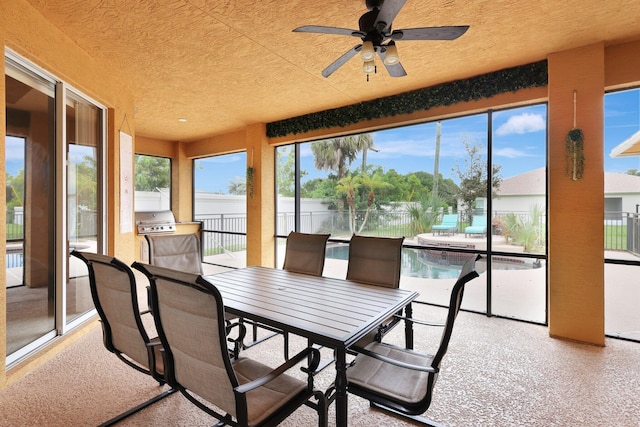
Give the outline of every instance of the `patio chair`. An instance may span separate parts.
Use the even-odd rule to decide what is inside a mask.
[[[171,234],[151,235],[145,235],[149,248],[149,264],[153,265],[196,274],[203,274],[200,238],[195,234]]]
[[[144,236],[147,242],[149,250],[149,264],[153,265],[196,274],[203,274],[200,238],[195,234],[149,234]],[[149,294],[150,288],[147,286],[149,311],[153,312],[152,301]],[[236,317],[230,316],[229,321]]]
[[[432,398],[433,389],[441,369],[441,362],[447,351],[455,320],[460,308],[466,283],[479,276],[474,265],[481,256],[475,255],[465,263],[452,291],[445,324],[437,324],[411,319],[416,325],[439,326],[443,327],[440,343],[434,355],[426,354],[385,343],[373,342],[364,349],[357,349],[358,354],[347,371],[348,387],[349,393],[357,395],[370,401],[371,406],[414,420],[424,425],[435,426],[441,425],[420,416],[429,408]]]
[[[400,280],[402,250],[404,237],[396,238],[361,236],[354,234],[350,241],[346,279],[367,284],[392,288],[398,288]],[[356,346],[363,347],[375,340],[380,341],[382,337],[398,323],[399,319],[392,317],[384,322],[375,330],[356,343]]]
[[[327,402],[324,394],[313,387],[313,378],[320,356],[319,350],[306,348],[283,364],[274,369],[255,360],[243,357],[231,357],[226,349],[226,335],[223,299],[217,288],[200,276],[148,265],[134,263],[135,267],[147,275],[150,280],[152,297],[156,308],[155,323],[166,352],[166,375],[168,383],[179,390],[194,405],[221,421],[215,425],[248,426],[276,426],[305,403],[319,412],[319,426],[327,426]],[[301,362],[308,362],[308,368],[302,368],[307,374],[307,380],[298,379],[284,373]]]
[[[446,232],[447,235],[456,234],[458,225],[458,214],[444,214],[441,223],[436,225],[432,225],[432,235],[436,235],[436,231],[439,235]]]
[[[161,341],[156,337],[150,338],[145,330],[138,306],[137,286],[134,274],[128,266],[119,260],[109,256],[86,252],[80,252],[75,250],[70,253],[84,262],[87,266],[91,293],[94,304],[99,316],[103,334],[103,341],[105,348],[125,363],[138,371],[151,376],[161,385],[165,385],[163,357]],[[171,388],[100,425],[105,426],[110,426],[162,399],[177,391]]]
[[[291,231],[287,237],[284,263],[283,264],[283,270],[316,276],[321,276],[324,268],[326,252],[326,247],[330,234],[314,234],[302,233]],[[288,359],[288,333],[283,331],[285,351],[285,359]],[[323,365],[322,369],[332,362]],[[254,340],[255,338],[255,329],[254,331]],[[310,341],[309,345],[313,345]]]
[[[322,276],[325,261],[326,247],[330,234],[311,234],[295,232],[290,232],[287,238],[285,256],[283,269],[288,271],[317,276]]]
[[[472,225],[465,227],[465,237],[468,237],[472,235],[476,235],[480,234],[486,237],[487,231],[487,216],[473,216],[472,221]]]

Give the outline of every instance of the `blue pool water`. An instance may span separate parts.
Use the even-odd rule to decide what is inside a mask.
[[[402,253],[401,270],[401,275],[410,277],[440,279],[453,279],[457,278],[461,270],[461,266],[451,265],[446,266],[429,264],[424,261],[419,259],[417,250],[412,249],[403,249]],[[348,260],[348,245],[340,245],[338,246],[328,246],[326,252],[326,257],[331,259]]]
[[[402,250],[401,271],[402,276],[433,279],[456,279],[459,275],[465,259],[441,260],[434,261],[434,255],[421,250],[406,248]],[[531,264],[522,263],[523,259],[514,259],[510,260],[493,258],[492,268],[508,270],[536,268]],[[326,252],[326,257],[331,259],[348,260],[348,245],[338,245],[336,246],[328,246]],[[449,252],[444,254],[448,257],[455,258],[460,258],[460,253]],[[437,251],[435,258],[440,258],[441,251]]]

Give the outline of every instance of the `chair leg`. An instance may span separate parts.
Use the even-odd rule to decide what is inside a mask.
[[[171,388],[148,400],[122,413],[99,425],[99,427],[106,427],[114,425],[126,418],[167,397],[178,390]]]
[[[315,396],[318,401],[317,404],[318,418],[319,416],[318,425],[320,427],[328,427],[328,403],[326,398],[322,392],[315,392]]]
[[[442,424],[438,423],[423,416],[411,415],[406,414],[376,403],[370,401],[370,406],[377,409],[399,417],[406,418],[410,419],[422,425],[433,427],[447,427]]]

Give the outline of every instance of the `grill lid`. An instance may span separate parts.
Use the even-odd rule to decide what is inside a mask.
[[[138,234],[167,233],[171,233],[175,232],[176,228],[175,218],[171,210],[164,211],[147,211],[135,212],[135,221],[137,228]]]

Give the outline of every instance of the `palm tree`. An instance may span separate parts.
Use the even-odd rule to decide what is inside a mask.
[[[336,186],[337,193],[345,195],[349,212],[349,225],[350,233],[353,234],[356,227],[356,218],[355,195],[356,190],[361,184],[359,176],[347,176],[340,179]]]
[[[386,182],[380,173],[377,172],[372,175],[361,174],[360,179],[362,186],[369,190],[367,197],[367,207],[364,219],[358,231],[361,232],[366,224],[370,214],[371,208],[375,199],[374,190],[391,187],[392,185]]]
[[[367,150],[379,151],[374,147],[374,142],[373,137],[368,133],[363,134],[358,134],[357,137],[349,137],[354,139],[354,144],[358,152],[362,152],[363,155],[362,160],[362,173],[366,173],[367,159]]]
[[[374,190],[391,187],[391,185],[385,181],[382,175],[376,172],[372,175],[362,174],[355,176],[347,176],[339,180],[336,186],[337,192],[346,196],[346,200],[349,211],[349,226],[351,234],[357,230],[358,234],[363,230],[367,222],[373,205],[375,200],[375,195]],[[356,196],[357,190],[361,187],[368,191],[366,200],[367,208],[362,223],[357,228],[356,203]]]
[[[314,155],[314,159],[315,167],[319,170],[328,170],[335,171],[338,179],[343,178],[346,173],[346,166],[355,160],[357,153],[356,144],[353,137],[340,137],[327,140],[316,141],[311,144],[311,149]]]

